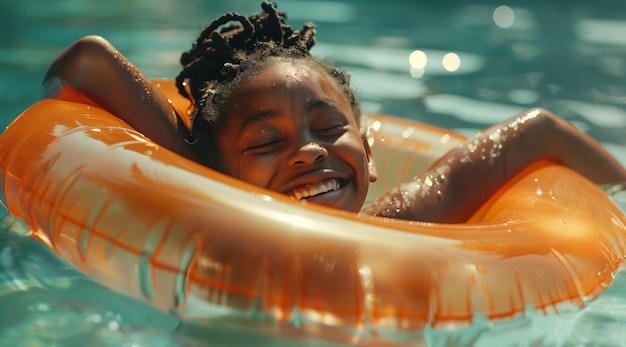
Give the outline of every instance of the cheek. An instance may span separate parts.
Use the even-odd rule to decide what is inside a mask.
[[[368,170],[368,165],[367,154],[364,147],[360,137],[361,136],[351,135],[341,139],[334,144],[341,149],[345,161],[355,170],[357,175],[365,174]]]
[[[218,169],[224,173],[234,177],[236,177],[239,175],[238,160],[233,152],[227,144],[221,138],[218,147],[220,149],[215,159],[219,165]]]
[[[275,169],[277,165],[274,159],[263,157],[259,158],[245,155],[239,158],[238,167],[238,174],[237,178],[261,187],[267,188],[270,181],[274,174]]]

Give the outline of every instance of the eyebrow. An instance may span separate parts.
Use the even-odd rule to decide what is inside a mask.
[[[327,108],[331,108],[338,112],[342,113],[340,109],[336,104],[335,102],[331,100],[321,99],[315,99],[308,102],[308,103],[306,108],[308,113],[309,112],[314,111],[320,109]]]
[[[272,109],[268,109],[270,110],[264,110],[253,112],[249,115],[241,125],[240,127],[240,131],[244,129],[246,127],[253,123],[258,122],[269,119],[278,117],[280,111]]]
[[[277,118],[281,112],[275,109],[267,109],[269,110],[264,110],[252,112],[240,126],[240,131],[251,124],[257,122],[263,121],[268,119]],[[343,113],[339,107],[332,100],[320,99],[314,99],[306,103],[306,110],[307,113],[315,111],[320,109],[329,108],[343,115]]]

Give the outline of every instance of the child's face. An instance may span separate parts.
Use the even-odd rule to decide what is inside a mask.
[[[268,189],[289,195],[297,199],[355,212],[360,210],[366,196],[369,182],[377,179],[371,156],[370,148],[360,134],[349,103],[330,76],[318,69],[310,67],[301,61],[288,62],[276,61],[272,65],[246,81],[232,94],[228,113],[223,124],[216,130],[220,157],[225,172],[235,177]]]

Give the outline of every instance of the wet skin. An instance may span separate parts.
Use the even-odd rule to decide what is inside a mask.
[[[318,204],[354,212],[359,211],[366,197],[369,183],[377,178],[369,146],[361,135],[349,103],[332,78],[322,71],[301,61],[287,61],[278,60],[260,73],[244,82],[232,95],[229,109],[225,122],[217,127],[216,133],[220,150],[219,155],[223,171],[232,176],[259,186]]]

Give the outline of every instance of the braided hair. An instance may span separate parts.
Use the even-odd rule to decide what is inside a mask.
[[[361,112],[359,102],[349,83],[349,75],[334,68],[330,65],[311,56],[309,51],[315,43],[315,29],[313,23],[305,23],[301,30],[293,30],[291,26],[285,24],[286,14],[276,10],[276,4],[265,0],[261,5],[263,12],[248,17],[232,12],[220,16],[204,29],[190,50],[184,52],[180,59],[183,69],[176,78],[176,83],[179,93],[192,101],[194,106],[192,117],[193,128],[188,140],[199,161],[208,166],[216,168],[216,157],[218,152],[214,132],[216,125],[227,114],[230,95],[240,84],[269,65],[274,57],[290,59],[300,59],[320,68],[333,78],[349,102],[356,121],[360,125]]]

